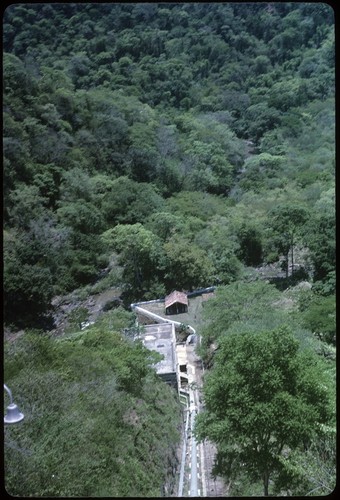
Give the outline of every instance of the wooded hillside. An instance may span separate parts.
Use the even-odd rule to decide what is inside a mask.
[[[213,285],[220,291],[208,307],[202,333],[201,355],[209,368],[214,369],[216,346],[233,331],[271,332],[287,323],[303,347],[313,337],[312,348],[329,374],[329,396],[334,388],[335,295],[335,109],[334,12],[326,3],[291,2],[253,3],[71,3],[13,4],[6,8],[3,19],[4,289],[5,326],[10,332],[25,331],[24,337],[6,345],[5,375],[14,388],[24,383],[23,398],[29,400],[31,395],[25,380],[32,376],[36,390],[42,382],[54,387],[51,397],[63,403],[58,380],[68,392],[62,426],[62,446],[75,436],[68,433],[68,413],[88,411],[86,389],[99,384],[106,400],[118,396],[120,410],[113,416],[105,413],[123,431],[116,444],[121,451],[126,430],[128,444],[123,457],[127,470],[116,461],[117,483],[107,477],[100,487],[93,478],[106,474],[103,460],[110,460],[104,431],[105,415],[98,431],[102,448],[91,448],[98,461],[73,464],[74,469],[91,470],[87,485],[69,483],[66,466],[60,472],[60,484],[45,486],[57,459],[44,454],[59,431],[56,413],[51,419],[51,430],[41,442],[38,423],[20,446],[18,430],[10,428],[7,479],[12,495],[63,495],[156,496],[172,473],[173,449],[163,456],[154,440],[144,442],[136,430],[145,426],[152,433],[164,422],[163,450],[177,440],[178,408],[170,393],[164,396],[166,408],[159,408],[151,387],[161,391],[148,370],[148,355],[119,338],[132,321],[127,310],[132,302],[163,297],[175,289],[186,291]],[[74,292],[83,298],[112,288],[119,290],[119,297],[103,320],[75,339],[73,354],[68,342],[53,344],[58,299]],[[300,479],[303,455],[294,456],[297,474],[276,479],[278,491],[302,494],[313,486],[308,478]],[[310,285],[293,292],[295,306],[283,318],[281,308],[283,291],[304,281]],[[61,361],[81,363],[87,357],[102,370],[95,378],[81,365],[79,377],[74,367],[68,371]],[[145,376],[140,395],[133,394],[135,360]],[[73,310],[73,333],[80,332],[81,323],[88,320],[87,310]],[[124,490],[123,483],[136,464],[138,481]],[[146,450],[152,450],[151,483],[147,477]],[[247,493],[240,485],[237,472],[233,490],[237,496]],[[93,429],[87,418],[82,438],[86,443]],[[116,367],[108,353],[119,357],[126,347],[127,353]],[[71,398],[79,389],[85,400],[74,405]],[[35,451],[34,465],[19,450]],[[114,371],[114,387],[105,380],[107,370]],[[310,446],[307,466],[317,471]],[[321,457],[322,440],[320,436],[312,442]],[[132,410],[138,415],[137,423],[125,423]],[[27,481],[17,490],[17,478],[25,476]],[[325,460],[333,464],[331,450]]]
[[[292,234],[284,219],[288,217],[294,227],[294,243],[308,248],[308,271],[315,281],[329,282],[334,266],[334,25],[332,9],[325,4],[134,4],[48,4],[12,5],[4,11],[4,180],[5,306],[7,322],[31,323],[48,310],[53,296],[96,281],[109,260],[110,253],[126,248],[131,234],[138,247],[138,269],[132,267],[127,254],[120,255],[124,266],[124,288],[129,300],[164,294],[175,286],[187,289],[208,284],[227,283],[237,278],[244,267],[277,260],[280,255],[288,256]],[[292,211],[305,211],[301,222],[286,212],[285,204]],[[275,208],[279,221],[274,223],[271,211]],[[111,230],[120,223],[124,226],[119,233]],[[174,269],[184,276],[174,276]]]

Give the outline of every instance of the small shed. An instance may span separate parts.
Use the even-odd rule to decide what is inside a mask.
[[[167,315],[170,315],[184,313],[188,311],[188,300],[187,296],[184,292],[174,291],[172,293],[165,297],[165,310]]]

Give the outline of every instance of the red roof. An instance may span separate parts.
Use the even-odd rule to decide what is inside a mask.
[[[165,297],[165,308],[167,308],[173,304],[178,302],[179,303],[183,304],[188,305],[188,300],[187,295],[183,292],[175,291]]]

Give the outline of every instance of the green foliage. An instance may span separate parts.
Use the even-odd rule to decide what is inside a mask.
[[[239,247],[232,225],[229,218],[217,216],[212,217],[203,229],[195,234],[195,243],[206,252],[215,268],[214,280],[219,284],[232,282],[240,278],[242,274],[242,266],[237,256],[238,255]]]
[[[225,202],[220,197],[211,194],[195,192],[182,191],[168,199],[166,203],[168,210],[176,215],[185,216],[185,217],[192,216],[198,217],[204,221],[206,221],[212,216],[216,214],[222,214],[225,209]]]
[[[13,225],[22,229],[28,229],[29,226],[32,219],[37,219],[42,216],[43,216],[46,210],[45,205],[46,200],[40,195],[39,188],[35,185],[30,186],[25,185],[12,191],[9,197],[10,203],[8,209],[9,217]]]
[[[149,352],[139,344],[132,343],[123,337],[117,328],[127,327],[131,320],[117,310],[111,313],[108,324],[84,331],[80,336],[56,340],[35,332],[27,333],[16,342],[5,345],[6,355],[5,371],[6,380],[26,417],[21,426],[6,426],[4,441],[6,490],[16,496],[158,496],[161,486],[171,481],[172,467],[176,466],[176,446],[179,436],[177,428],[180,412],[176,394],[158,378],[149,365],[152,361]]]
[[[102,203],[102,210],[106,217],[108,224],[126,224],[143,223],[144,219],[153,213],[158,211],[162,208],[164,201],[152,184],[144,183],[139,183],[124,176],[115,179],[110,187],[103,196]]]
[[[206,144],[200,141],[194,141],[191,148],[184,152],[190,158],[190,162],[193,164],[193,168],[188,177],[184,182],[184,186],[190,187],[192,190],[197,191],[209,192],[215,194],[227,194],[230,190],[232,182],[232,167],[226,159],[225,160],[223,149],[214,144]]]
[[[142,224],[138,223],[132,225],[124,224],[120,224],[102,234],[102,241],[106,247],[119,252],[119,263],[124,266],[123,277],[125,281],[127,290],[131,292],[134,298],[142,296],[151,286],[157,284],[157,272],[162,266],[162,255],[161,240],[150,231],[144,228]]]
[[[287,491],[287,482],[291,485],[288,492],[294,491],[295,495],[307,496],[312,495],[327,495],[334,492],[336,481],[335,470],[336,472],[336,458],[334,446],[335,434],[335,429],[328,426],[322,426],[322,430],[317,438],[306,451],[294,450],[288,459],[284,457],[280,457],[280,461],[282,466],[282,470],[276,481],[275,489],[279,494],[283,491]]]
[[[78,307],[74,309],[73,309],[69,315],[68,314],[68,319],[69,325],[68,330],[72,332],[73,331],[77,331],[81,329],[82,325],[82,323],[86,321],[88,318],[89,310],[85,307]]]
[[[259,155],[250,157],[245,162],[243,167],[244,171],[240,179],[239,186],[245,190],[252,190],[259,192],[264,189],[275,187],[284,187],[285,180],[282,176],[284,172],[284,168],[285,158],[282,156],[274,155],[267,153],[262,153]]]
[[[263,317],[278,308],[275,303],[279,298],[280,294],[274,286],[268,283],[259,281],[248,283],[237,281],[226,286],[221,286],[216,289],[216,296],[208,301],[204,307],[204,316],[206,323],[201,333],[202,337],[203,355],[205,357],[209,356],[208,348],[213,343],[218,341],[230,332],[235,322],[254,321]]]
[[[336,337],[335,306],[335,295],[330,295],[325,297],[316,295],[312,299],[307,308],[303,312],[302,319],[305,326],[323,340],[328,343],[335,344]]]
[[[203,250],[188,240],[180,236],[174,235],[164,244],[165,258],[165,279],[169,290],[176,288],[192,291],[193,289],[202,287],[210,284],[215,271],[213,266]]]
[[[230,480],[238,476],[243,466],[253,480],[263,480],[264,496],[268,495],[269,479],[275,484],[275,473],[282,470],[280,456],[289,456],[293,449],[303,449],[303,445],[307,446],[318,430],[318,425],[329,421],[331,414],[327,389],[322,383],[323,377],[321,368],[315,356],[306,351],[299,351],[298,342],[290,331],[282,327],[274,331],[254,333],[247,332],[231,334],[220,340],[213,370],[207,376],[204,387],[204,398],[206,410],[196,417],[196,433],[200,439],[208,438],[217,444],[218,453],[214,473],[223,475]],[[288,479],[282,486],[286,489],[292,486]]]
[[[279,4],[269,8],[266,4],[231,4],[176,5],[62,4],[12,5],[4,12],[4,219],[7,230],[29,243],[25,256],[19,254],[8,275],[9,284],[16,266],[20,266],[24,284],[31,275],[39,275],[37,265],[51,273],[52,293],[60,293],[94,282],[107,262],[108,250],[98,236],[118,224],[140,224],[167,243],[168,231],[194,246],[189,262],[210,260],[210,269],[204,264],[196,277],[181,279],[184,287],[203,282],[229,283],[242,277],[242,264],[253,266],[278,259],[280,252],[293,254],[295,242],[303,238],[310,255],[316,286],[330,293],[335,263],[333,221],[318,219],[321,213],[329,214],[334,201],[331,191],[334,187],[334,17],[327,5]],[[173,273],[181,260],[173,248],[165,271],[165,250],[158,241],[155,275],[136,290],[139,297],[160,293],[175,284]],[[280,202],[292,207],[303,206],[311,218],[295,224],[294,240],[276,225],[270,233],[272,209]],[[219,233],[214,216],[228,218]],[[43,231],[31,230],[44,218],[54,224],[42,224]],[[39,300],[48,309],[50,291]],[[23,296],[23,310],[30,309],[27,292]],[[134,289],[127,271],[125,289]]]
[[[262,252],[263,254],[262,245],[263,236],[261,232],[258,227],[254,226],[248,222],[244,222],[238,230],[237,235],[239,242],[240,247],[237,253],[239,259],[249,266],[250,265],[256,266],[262,262]]]
[[[59,218],[64,224],[83,234],[88,234],[99,233],[103,228],[103,216],[99,209],[91,203],[84,202],[83,200],[78,200],[80,201],[69,203],[65,203],[58,209],[57,213]]]
[[[3,22],[4,64],[4,280],[5,324],[51,328],[48,318],[53,297],[78,288],[78,297],[119,285],[126,306],[135,300],[159,298],[174,288],[187,289],[221,283],[215,298],[204,305],[208,315],[202,333],[202,357],[213,366],[215,349],[224,338],[250,330],[258,358],[261,335],[286,323],[291,324],[302,348],[313,346],[331,364],[332,347],[312,336],[313,332],[333,344],[335,275],[335,204],[334,13],[326,3],[234,3],[156,4],[12,4],[5,10]],[[36,496],[158,496],[164,476],[164,463],[172,463],[177,407],[168,389],[158,383],[146,366],[152,361],[139,345],[134,348],[116,333],[133,326],[127,312],[119,307],[104,315],[95,328],[73,333],[59,343],[33,333],[6,347],[6,378],[23,391],[25,435],[19,428],[6,428],[6,483],[10,494]],[[328,493],[332,479],[332,441],[320,432],[304,452],[294,447],[272,460],[274,493]],[[290,257],[293,272],[299,246],[303,244],[309,273],[313,280],[311,298],[299,311],[274,287],[265,282],[241,283],[244,267],[277,261],[283,253],[288,276]],[[295,395],[284,395],[280,404],[292,418],[283,421],[276,406],[247,406],[239,421],[256,414],[255,430],[275,421],[286,434],[288,422],[300,432],[298,424],[307,407],[290,405]],[[230,469],[238,472],[230,490],[237,495],[260,494],[254,449],[248,446],[247,467]],[[247,439],[227,447],[219,440],[220,465],[224,467],[226,456],[240,457],[240,447],[249,445]],[[280,383],[280,370],[271,365],[258,376],[265,389]],[[75,310],[72,330],[79,329],[86,310]],[[307,278],[303,269],[290,277],[290,285]],[[312,410],[306,420],[306,433],[315,415]],[[224,425],[216,421],[218,434]],[[245,371],[248,358],[242,358]]]
[[[274,244],[280,253],[281,252],[286,258],[286,276],[288,279],[288,255],[291,251],[291,264],[292,274],[294,271],[294,255],[293,253],[294,247],[302,238],[301,234],[304,227],[310,216],[308,210],[303,206],[296,204],[296,205],[285,203],[287,204],[278,205],[269,212],[268,216],[270,227],[272,231],[272,236]]]
[[[311,257],[314,267],[314,277],[315,281],[327,281],[335,269],[335,215],[333,210],[334,204],[331,211],[320,212],[314,213],[305,230],[305,238],[311,253]]]
[[[245,131],[241,130],[244,136],[247,136],[253,138],[255,142],[258,142],[261,137],[268,131],[276,128],[281,122],[281,113],[275,108],[269,106],[267,102],[262,102],[250,105],[247,109],[245,113],[245,118],[246,124],[244,127]]]
[[[32,242],[25,241],[23,236],[14,232],[6,232],[4,239],[4,279],[3,283],[4,289],[4,309],[6,321],[17,323],[23,326],[26,322],[32,325],[36,322],[38,317],[45,314],[48,311],[50,302],[54,292],[53,285],[53,276],[52,271],[47,262],[39,262],[40,250],[33,247]]]
[[[145,226],[148,229],[165,241],[175,234],[180,233],[185,230],[185,219],[178,215],[167,212],[156,212],[151,215],[146,219]]]

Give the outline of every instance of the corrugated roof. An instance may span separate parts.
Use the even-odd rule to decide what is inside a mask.
[[[183,304],[188,305],[188,300],[187,295],[183,292],[175,291],[165,297],[165,308],[169,307],[173,304],[177,302]]]

